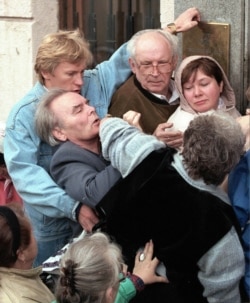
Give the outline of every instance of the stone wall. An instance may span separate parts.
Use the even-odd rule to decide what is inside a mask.
[[[5,121],[12,106],[16,102],[32,87],[36,80],[36,77],[33,69],[37,48],[43,36],[47,33],[57,31],[58,27],[58,0],[0,0],[0,79],[0,121]]]

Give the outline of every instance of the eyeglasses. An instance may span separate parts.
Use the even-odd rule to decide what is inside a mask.
[[[172,66],[172,62],[166,62],[155,64],[151,63],[153,62],[144,63],[140,63],[140,64],[135,61],[136,64],[144,76],[145,75],[149,75],[153,74],[154,70],[154,68],[157,68],[158,72],[158,73],[162,74],[166,74],[171,72],[173,71]]]

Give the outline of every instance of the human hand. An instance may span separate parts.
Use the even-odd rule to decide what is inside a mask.
[[[143,252],[142,251],[138,251],[136,255],[134,268],[133,270],[133,274],[139,277],[143,280],[144,284],[150,284],[158,282],[162,282],[167,283],[169,282],[167,278],[162,276],[158,276],[156,273],[156,268],[159,263],[159,261],[156,257],[152,259],[153,255],[154,246],[152,240],[148,241],[150,242],[147,242],[144,248]],[[140,255],[143,253],[144,255],[144,259],[140,261]]]
[[[82,228],[88,232],[91,232],[93,227],[99,222],[99,219],[93,209],[86,205],[82,205],[79,212],[78,221],[81,224]]]
[[[178,16],[174,23],[176,27],[176,32],[184,32],[189,30],[196,26],[197,26],[198,22],[199,21],[201,20],[200,13],[198,9],[194,7],[188,9]],[[168,27],[167,26],[163,29],[169,31]]]
[[[141,119],[141,114],[135,111],[131,110],[130,110],[123,115],[123,120],[127,122],[132,126],[134,126],[141,130],[142,130],[140,125],[139,123],[140,117]]]
[[[159,124],[153,134],[154,135],[158,138],[157,139],[162,141],[170,147],[175,148],[177,148],[176,149],[181,147],[183,143],[183,134],[181,131],[177,130],[174,129],[173,124],[174,123],[170,123],[166,122],[167,123],[163,123]]]

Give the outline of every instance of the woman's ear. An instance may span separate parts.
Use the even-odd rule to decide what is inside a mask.
[[[113,288],[114,287],[109,287],[106,291],[105,295],[106,299],[106,302],[109,303],[113,303],[115,300],[117,293],[118,290]]]
[[[25,255],[25,251],[23,249],[19,248],[16,253],[17,257],[18,260],[24,263],[25,263],[26,259]]]

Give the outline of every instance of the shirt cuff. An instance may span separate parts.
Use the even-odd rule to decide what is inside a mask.
[[[137,292],[141,292],[145,287],[145,285],[143,281],[139,276],[132,274],[128,272],[127,275],[127,276],[133,283],[135,287]]]
[[[78,220],[80,209],[82,205],[82,203],[80,202],[76,202],[75,206],[72,211],[72,216],[74,221],[78,222]]]

